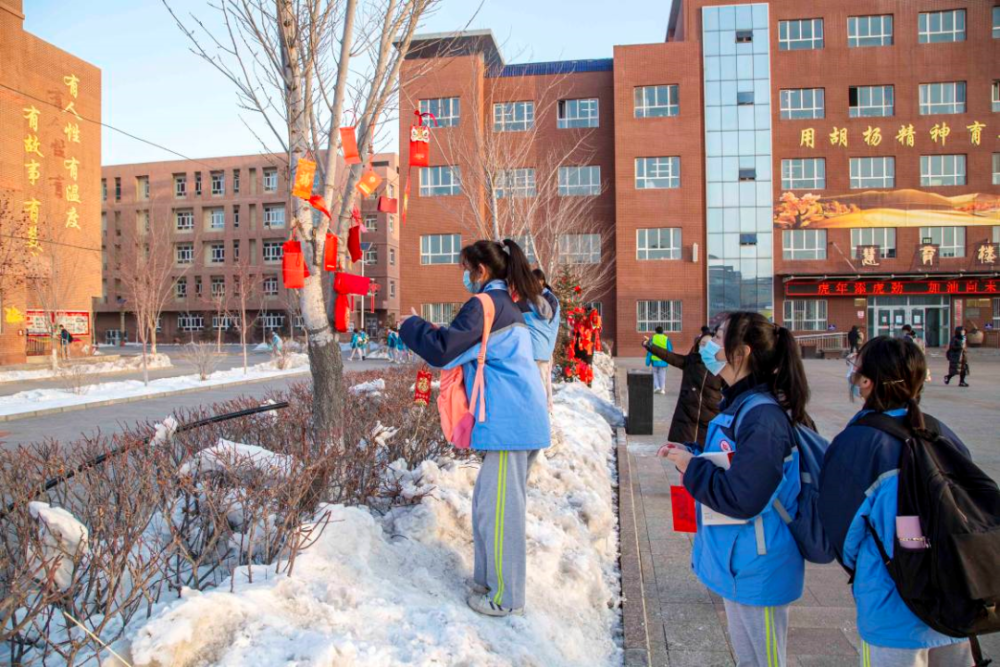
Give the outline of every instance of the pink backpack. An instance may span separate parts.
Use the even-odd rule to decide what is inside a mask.
[[[442,429],[447,440],[458,449],[470,449],[472,431],[476,420],[470,408],[470,403],[467,397],[464,375],[462,365],[458,367],[441,371],[438,405]],[[477,294],[476,298],[480,300],[484,313],[484,327],[481,345],[477,359],[477,367],[471,395],[472,407],[478,402],[478,422],[485,422],[485,387],[484,372],[487,344],[495,313],[492,299],[485,294]]]

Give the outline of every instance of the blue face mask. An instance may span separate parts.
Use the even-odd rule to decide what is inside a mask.
[[[470,273],[468,270],[465,270],[463,274],[463,285],[470,293],[474,294],[478,294],[481,288],[480,284],[471,280]]]
[[[714,340],[709,340],[700,350],[700,356],[707,369],[712,375],[717,376],[726,365],[726,361],[721,361],[716,358],[716,354],[722,349]]]

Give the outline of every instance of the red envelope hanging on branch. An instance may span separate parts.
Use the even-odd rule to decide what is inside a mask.
[[[324,214],[328,219],[332,220],[332,217],[324,199],[321,195],[313,195],[308,198],[309,204],[315,209]]]
[[[355,127],[341,127],[339,131],[341,136],[341,145],[345,164],[349,165],[361,163],[358,147],[355,134]]]
[[[431,397],[432,375],[427,369],[418,370],[414,391],[414,403],[418,405],[428,406]]]
[[[292,195],[298,198],[309,201],[311,200],[316,168],[316,162],[305,158],[299,158],[296,168]]]
[[[416,125],[411,125],[410,132],[408,167],[404,192],[401,219],[401,223],[405,223],[410,190],[410,178],[412,167],[429,167],[429,152],[430,126],[423,124],[424,117],[428,117],[437,127],[437,121],[433,114],[425,113],[415,109],[414,113],[417,117]]]
[[[377,208],[378,212],[393,213],[397,213],[398,207],[398,200],[384,196],[380,196],[378,201]]]
[[[289,240],[282,245],[282,274],[284,286],[289,289],[301,289],[304,285],[304,280],[308,274],[300,242],[295,240]]]
[[[366,197],[370,196],[375,192],[382,181],[382,178],[369,166],[368,170],[363,173],[361,178],[356,187],[361,194]]]
[[[348,249],[352,263],[359,261],[363,255],[361,248],[360,240],[361,226],[357,225],[350,228],[348,238]]]
[[[338,258],[338,237],[334,234],[327,232],[324,247],[324,269],[329,272],[333,272],[337,270]]]
[[[334,312],[334,322],[335,330],[342,333],[348,331],[351,313],[353,309],[353,298],[345,294],[338,294],[335,299]]]
[[[335,293],[339,294],[356,295],[363,296],[369,293],[372,279],[358,275],[345,272],[338,272],[335,274],[333,287]]]

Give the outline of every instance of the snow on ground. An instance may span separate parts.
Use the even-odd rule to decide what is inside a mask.
[[[621,665],[622,651],[615,638],[620,632],[617,528],[614,510],[613,431],[601,414],[613,414],[604,381],[592,390],[580,385],[565,387],[555,398],[552,445],[532,469],[528,501],[527,605],[524,616],[496,619],[478,615],[467,608],[465,580],[472,575],[471,494],[479,466],[477,462],[426,461],[410,472],[399,463],[392,468],[408,494],[431,493],[417,505],[394,509],[384,518],[362,507],[331,506],[332,521],[318,542],[298,557],[292,577],[254,570],[254,584],[247,583],[246,570],[237,570],[233,593],[228,582],[209,592],[186,591],[180,600],[162,605],[145,625],[130,632],[132,664],[141,667],[164,665],[329,665],[360,667],[469,665],[543,667]]]
[[[80,405],[112,399],[132,397],[197,388],[202,388],[244,381],[301,373],[308,367],[308,357],[304,354],[292,354],[287,369],[277,369],[275,361],[249,366],[246,373],[240,368],[214,372],[204,381],[200,381],[197,374],[152,380],[145,386],[141,380],[99,383],[82,387],[77,390],[63,389],[49,389],[31,390],[0,397],[0,415],[4,416],[44,409]]]
[[[140,371],[142,367],[142,356],[129,356],[113,361],[86,364],[79,362],[62,367],[54,372],[51,368],[0,372],[0,383],[9,382],[46,379],[62,377],[66,372],[75,372],[77,368],[81,374],[90,375]],[[172,367],[171,359],[165,353],[147,356],[147,365],[150,370]]]

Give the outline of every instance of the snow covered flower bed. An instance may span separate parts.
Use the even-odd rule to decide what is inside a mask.
[[[79,366],[87,376],[113,373],[141,371],[142,367],[142,356],[130,356],[111,361],[84,364],[80,363],[73,364],[73,368]],[[8,371],[0,373],[0,383],[20,381],[36,380],[62,377],[62,368],[56,371],[49,368],[34,370],[28,370]],[[149,354],[147,358],[148,369],[152,370],[173,367],[170,358],[164,354]]]

